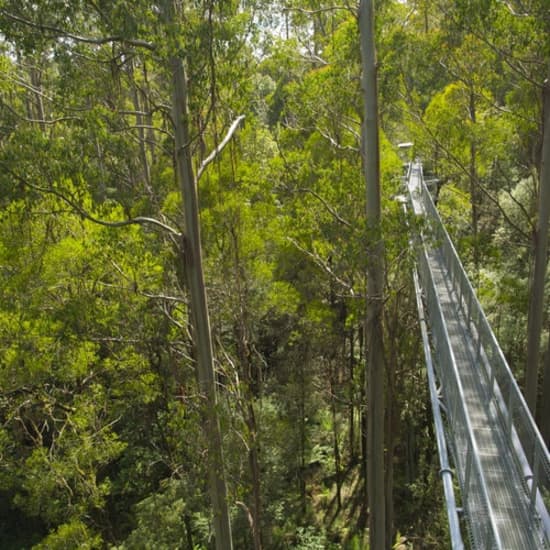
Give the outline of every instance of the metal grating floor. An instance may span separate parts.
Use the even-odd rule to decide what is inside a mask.
[[[482,363],[483,357],[477,359],[474,340],[459,306],[458,298],[451,286],[449,277],[440,254],[437,250],[428,251],[428,260],[432,271],[461,381],[464,391],[466,406],[478,448],[481,465],[488,489],[490,501],[503,547],[509,549],[539,549],[540,544],[535,535],[538,529],[534,519],[528,512],[529,502],[519,473],[509,458],[510,452],[509,443],[497,418],[493,403],[486,398],[488,393],[481,370],[485,368]],[[466,508],[471,519],[475,518],[476,512],[471,503],[466,503]]]

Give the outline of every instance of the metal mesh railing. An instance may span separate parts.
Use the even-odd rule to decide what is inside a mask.
[[[542,546],[549,547],[550,531],[550,521],[547,510],[550,506],[550,461],[548,451],[538,431],[516,382],[485,316],[453,245],[445,229],[429,192],[424,184],[420,172],[420,182],[416,189],[417,197],[429,222],[433,247],[440,252],[474,342],[477,364],[480,368],[478,374],[482,378],[486,401],[494,403],[494,409],[507,440],[508,460],[513,464],[523,481],[525,493],[529,501],[529,513],[538,523]],[[430,297],[429,287],[433,286],[430,270],[426,263],[425,252],[421,252],[420,264],[424,269],[423,275],[428,294],[428,300],[437,300],[437,296]],[[443,382],[446,399],[457,399],[451,392],[458,391],[451,379],[447,377]],[[437,323],[444,321],[435,310],[430,312],[434,336],[443,329],[437,327]],[[453,419],[453,430],[457,429],[455,437],[464,438],[459,432],[467,427],[467,419],[460,417],[460,423],[465,422],[462,426],[457,426],[457,418]],[[471,452],[457,441],[456,446],[459,461],[466,461],[464,453]],[[445,339],[448,335],[438,334],[438,344],[447,355]],[[482,512],[479,520],[486,520],[484,515],[488,509],[486,503],[480,502]],[[482,495],[471,495],[477,506]],[[441,359],[452,363],[452,356]],[[469,520],[477,522],[477,517]]]
[[[456,363],[430,268],[424,250],[419,255],[419,270],[425,293],[425,299],[427,307],[439,376],[448,413],[447,418],[454,438],[455,462],[462,493],[462,501],[467,513],[475,546],[479,548],[496,549],[502,548],[485,480],[479,458],[479,451],[473,435],[473,430],[465,406],[464,393],[457,370]]]

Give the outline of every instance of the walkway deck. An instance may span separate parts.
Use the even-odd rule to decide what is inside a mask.
[[[545,528],[546,507],[539,491],[530,492],[531,487],[526,479],[526,471],[530,474],[525,453],[518,445],[517,433],[502,411],[506,408],[490,359],[491,355],[480,342],[480,330],[473,322],[456,274],[449,269],[449,253],[441,244],[441,236],[438,230],[432,232],[428,227],[422,240],[423,267],[420,271],[421,288],[432,286],[432,303],[426,306],[432,333],[437,331],[433,325],[442,321],[443,327],[438,328],[440,336],[433,338],[436,369],[441,385],[442,397],[446,412],[448,439],[460,485],[471,540],[473,548],[537,549],[548,548],[548,533]],[[430,218],[430,205],[425,202],[427,193],[423,185],[421,164],[411,166],[408,182],[412,207],[415,214]],[[539,458],[549,460],[543,452]]]

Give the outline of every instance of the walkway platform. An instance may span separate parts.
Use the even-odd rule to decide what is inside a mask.
[[[523,401],[514,380],[509,381],[501,371],[504,367],[511,374],[498,347],[498,366],[493,365],[495,354],[492,331],[489,336],[489,345],[484,339],[489,328],[469,282],[464,282],[465,275],[462,266],[444,229],[423,181],[421,164],[415,163],[410,168],[408,182],[411,205],[415,214],[427,220],[419,244],[419,265],[420,279],[429,326],[441,401],[446,421],[446,439],[454,461],[472,548],[537,549],[549,548],[548,489],[545,481],[548,476],[548,452],[539,438],[531,418],[524,419]],[[524,449],[523,426],[526,422],[535,433],[528,449]],[[516,427],[513,414],[521,421]],[[512,412],[507,408],[512,402]]]

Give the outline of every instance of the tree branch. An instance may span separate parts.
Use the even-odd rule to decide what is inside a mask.
[[[322,137],[329,141],[332,146],[339,150],[344,151],[350,151],[356,153],[360,152],[359,148],[347,145],[342,145],[339,143],[331,136],[326,132],[322,131],[318,126],[316,129]]]
[[[313,15],[321,13],[338,11],[342,10],[352,12],[355,16],[355,11],[349,6],[328,6],[330,7],[321,8],[313,10],[309,10],[304,8],[294,7],[284,7],[282,11],[285,12],[295,12],[307,15]]]
[[[212,163],[227,145],[241,122],[244,120],[245,116],[241,114],[232,124],[223,140],[219,143],[217,147],[210,153],[210,155],[203,160],[197,172],[197,182],[204,172],[208,165]]]
[[[312,195],[318,200],[320,201],[325,208],[337,221],[341,223],[347,227],[352,228],[352,224],[343,218],[330,206],[326,200],[315,191],[309,188],[298,188],[297,191],[306,193],[310,193]]]
[[[54,195],[66,203],[77,213],[83,218],[102,226],[111,227],[122,227],[130,225],[153,225],[162,229],[167,232],[172,236],[181,237],[182,233],[161,221],[154,218],[140,216],[126,220],[116,221],[109,221],[97,218],[82,208],[74,198],[53,188],[45,188],[31,183],[21,176],[8,169],[7,172],[11,174],[15,178],[26,186],[37,191]]]
[[[116,42],[125,43],[130,45],[147,49],[153,52],[156,48],[155,45],[144,40],[126,38],[118,35],[97,38],[82,36],[71,33],[59,28],[48,25],[35,23],[29,20],[10,13],[4,9],[0,9],[0,13],[10,20],[39,30],[44,33],[47,32],[83,43],[99,45]]]
[[[287,240],[292,244],[300,251],[313,260],[314,263],[332,278],[345,289],[349,292],[350,297],[355,297],[357,293],[355,293],[352,285],[342,279],[337,275],[333,271],[328,263],[323,260],[317,253],[311,252],[305,248],[300,245],[295,239],[288,237]]]

